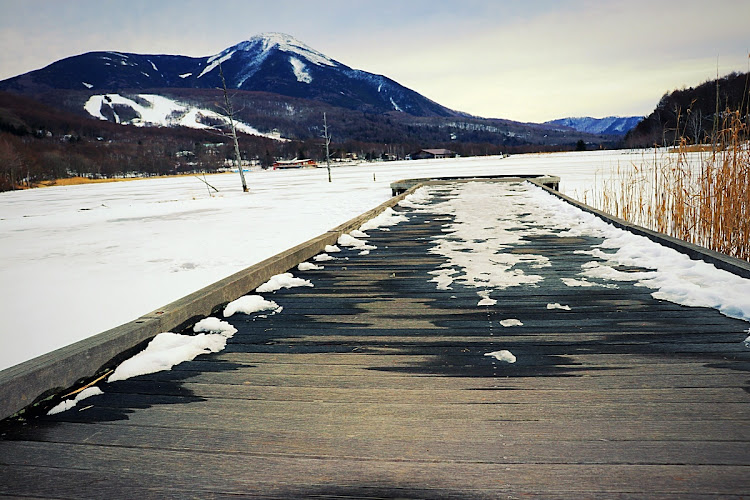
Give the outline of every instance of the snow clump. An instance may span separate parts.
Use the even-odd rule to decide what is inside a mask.
[[[513,318],[509,318],[507,319],[502,320],[499,322],[503,327],[522,326],[523,324],[520,320]]]
[[[75,398],[65,400],[60,403],[48,411],[47,415],[52,415],[60,413],[76,406],[78,402],[92,396],[103,394],[103,392],[99,387],[93,386],[85,389],[77,394]]]
[[[276,312],[281,312],[281,308],[276,302],[265,300],[262,296],[256,295],[246,295],[231,302],[226,306],[223,313],[224,317],[229,317],[236,313],[251,314],[257,312],[266,311],[270,310]]]
[[[313,263],[307,262],[301,262],[297,267],[298,271],[320,270],[324,269],[324,266],[320,266]]]
[[[509,364],[515,363],[517,358],[510,351],[506,350],[501,350],[483,354],[486,356],[492,357],[502,362],[511,363]]]
[[[408,221],[407,217],[396,212],[396,211],[389,207],[377,216],[364,223],[359,229],[362,232],[374,229],[388,230],[387,227],[397,225],[398,223]]]
[[[548,303],[546,307],[549,310],[557,309],[562,310],[570,311],[571,307],[568,305],[564,305],[557,303]]]
[[[207,317],[200,321],[192,328],[195,333],[212,333],[221,334],[228,338],[233,336],[237,331],[237,329],[227,322],[214,317]]]
[[[274,292],[282,288],[289,288],[305,286],[310,287],[314,286],[309,280],[294,277],[291,273],[282,273],[271,277],[267,282],[259,286],[255,291],[261,293],[270,292]]]
[[[342,246],[349,247],[358,250],[362,251],[373,250],[377,248],[376,246],[368,244],[366,241],[359,239],[355,237],[350,234],[342,234],[338,239],[338,244]]]
[[[159,334],[151,340],[144,350],[120,364],[106,382],[125,380],[137,376],[169,370],[174,366],[183,362],[192,360],[200,354],[214,353],[222,350],[226,345],[227,337],[220,334],[207,334],[203,333],[193,336],[167,332]]]
[[[322,262],[334,260],[336,259],[326,253],[321,253],[313,258],[314,261],[318,262]]]

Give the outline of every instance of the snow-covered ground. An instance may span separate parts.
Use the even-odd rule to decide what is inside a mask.
[[[48,188],[0,194],[0,281],[2,288],[0,299],[0,370],[134,319],[198,289],[319,234],[389,199],[391,181],[415,177],[502,174],[548,174],[561,176],[561,191],[573,195],[591,188],[596,180],[608,176],[610,171],[643,158],[639,152],[586,152],[513,156],[508,158],[488,157],[367,164],[333,169],[333,183],[328,183],[325,169],[250,172],[246,174],[251,193],[242,193],[238,173],[211,176],[206,179],[221,191],[210,196],[206,184],[191,176]]]

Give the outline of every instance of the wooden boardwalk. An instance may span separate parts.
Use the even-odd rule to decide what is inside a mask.
[[[399,207],[410,219],[386,231],[370,230],[370,242],[378,247],[367,256],[345,248],[321,270],[293,273],[315,284],[264,295],[283,306],[283,312],[267,317],[236,315],[227,319],[239,330],[221,353],[201,356],[167,371],[100,386],[105,392],[64,413],[4,428],[0,442],[0,496],[55,498],[523,498],[694,498],[750,496],[750,351],[742,345],[748,325],[709,309],[684,307],[652,298],[649,289],[619,282],[618,288],[567,287],[557,278],[574,275],[591,256],[573,253],[601,242],[589,237],[526,236],[523,251],[548,257],[553,266],[533,270],[545,278],[536,288],[512,287],[492,296],[498,303],[479,307],[476,289],[455,283],[450,290],[437,290],[433,273],[446,259],[428,250],[450,219]],[[503,363],[483,354],[507,348],[518,358],[514,364]],[[521,319],[523,326],[504,328],[498,322],[509,317]],[[571,304],[572,311],[546,309],[548,303]]]

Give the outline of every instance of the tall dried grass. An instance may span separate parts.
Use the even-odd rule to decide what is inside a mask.
[[[724,126],[716,132],[711,151],[691,153],[686,140],[682,139],[673,152],[664,154],[654,150],[653,160],[644,159],[640,164],[633,163],[630,168],[618,168],[611,178],[603,182],[601,189],[585,202],[628,221],[741,259],[750,260],[750,153],[748,127],[738,112],[727,112],[724,117]]]

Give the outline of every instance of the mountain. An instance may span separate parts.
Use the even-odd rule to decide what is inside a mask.
[[[52,89],[63,90],[83,90],[100,94],[120,91],[124,89],[213,89],[221,87],[220,68],[229,88],[247,91],[271,92],[291,97],[321,101],[337,107],[374,113],[402,112],[415,116],[441,116],[448,117],[464,115],[436,103],[386,77],[351,68],[330,58],[288,35],[277,33],[266,33],[249,39],[212,56],[196,58],[171,55],[145,55],[116,52],[90,52],[57,61],[44,68],[0,82],[0,89],[30,95],[38,95]]]
[[[447,108],[384,76],[353,69],[285,34],[269,33],[251,38],[211,56],[149,55],[118,52],[91,52],[59,60],[41,69],[0,81],[0,190],[67,175],[108,176],[146,172],[158,174],[219,169],[235,152],[224,134],[228,120],[221,80],[222,73],[230,92],[242,157],[268,166],[276,159],[303,157],[324,160],[325,148],[321,148],[324,113],[333,138],[331,155],[335,158],[396,159],[425,148],[447,148],[463,156],[570,150],[580,141],[593,146],[611,147],[618,140],[616,136],[580,132],[568,127],[477,117]]]
[[[581,132],[596,134],[615,135],[620,136],[624,135],[641,121],[643,117],[637,116],[625,117],[611,116],[606,118],[578,117],[569,117],[545,122],[545,124],[564,127],[568,127]]]

